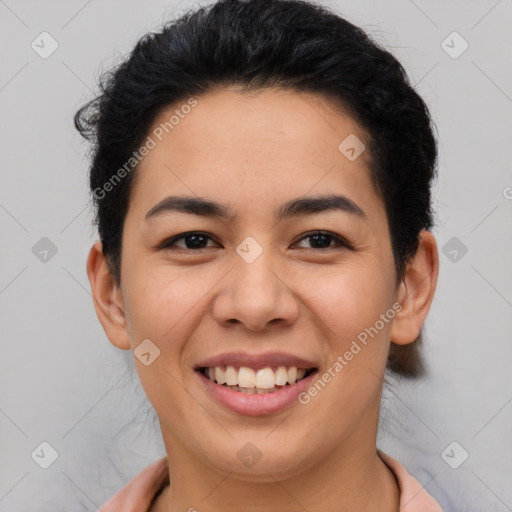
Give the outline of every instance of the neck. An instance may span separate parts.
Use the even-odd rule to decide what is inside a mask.
[[[172,485],[165,488],[158,499],[158,506],[154,509],[170,512],[196,509],[200,512],[227,512],[245,510],[255,512],[316,510],[314,512],[368,512],[378,510],[382,512],[397,512],[399,508],[399,489],[394,475],[376,453],[376,434],[378,419],[378,408],[377,417],[359,426],[353,433],[319,462],[301,472],[295,472],[287,478],[276,477],[266,470],[257,481],[249,481],[232,472],[221,473],[214,466],[206,464],[180,444],[168,431],[162,430],[170,463],[170,481]]]

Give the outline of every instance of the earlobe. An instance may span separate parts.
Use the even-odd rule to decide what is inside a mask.
[[[409,262],[403,280],[399,286],[397,299],[403,307],[394,318],[390,336],[392,342],[398,345],[405,345],[414,341],[418,336],[433,301],[439,270],[439,259],[436,241],[434,235],[425,229],[421,231],[417,252]]]
[[[91,249],[87,261],[87,271],[97,316],[107,336],[113,345],[121,349],[126,350],[130,348],[130,341],[126,326],[126,322],[125,311],[121,292],[108,268],[107,263],[102,251],[102,246],[101,242],[96,242]]]

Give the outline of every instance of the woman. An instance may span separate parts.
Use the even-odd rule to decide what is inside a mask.
[[[439,267],[436,241],[432,234],[431,185],[435,174],[437,150],[428,109],[409,83],[402,65],[357,27],[321,6],[297,0],[223,0],[189,13],[139,41],[129,58],[103,80],[102,94],[75,114],[76,127],[95,145],[89,178],[100,238],[90,251],[87,268],[97,314],[112,345],[132,352],[140,381],[159,418],[167,456],[148,466],[104,505],[102,511],[328,511],[433,512],[442,509],[400,463],[375,447],[385,369],[412,379],[423,373],[419,350],[422,326],[434,296]]]

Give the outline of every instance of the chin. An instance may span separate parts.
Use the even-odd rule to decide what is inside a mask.
[[[277,480],[285,480],[299,475],[313,466],[316,458],[322,459],[317,450],[309,443],[305,446],[299,442],[295,444],[288,439],[277,439],[272,442],[262,440],[265,436],[261,436],[262,441],[250,441],[251,436],[246,434],[241,442],[230,439],[228,445],[229,457],[219,458],[219,451],[223,451],[222,446],[214,453],[204,454],[204,458],[208,460],[218,471],[224,474],[230,473],[229,477],[241,481],[257,483],[273,483]],[[234,450],[233,446],[240,446],[239,450]],[[308,457],[306,450],[311,451]],[[219,447],[218,443],[211,444]],[[299,459],[298,454],[303,454]]]

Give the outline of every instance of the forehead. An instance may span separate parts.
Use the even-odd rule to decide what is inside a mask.
[[[186,99],[162,110],[156,118],[148,133],[155,145],[138,165],[131,202],[142,203],[149,208],[170,194],[194,195],[221,199],[227,203],[257,207],[269,202],[272,210],[287,199],[306,195],[344,193],[366,210],[382,210],[382,205],[372,186],[368,170],[369,155],[366,149],[353,161],[339,147],[345,141],[367,141],[367,135],[350,116],[318,95],[281,89],[266,89],[251,93],[239,92],[233,89],[220,89],[194,98],[197,103],[192,108],[181,108],[189,104]]]

